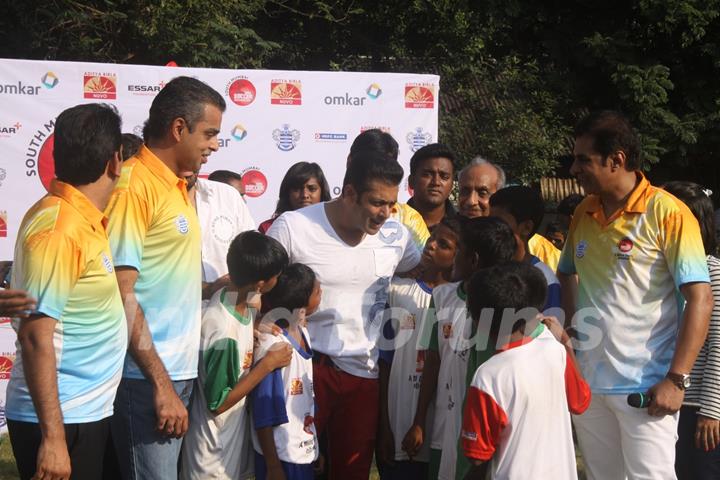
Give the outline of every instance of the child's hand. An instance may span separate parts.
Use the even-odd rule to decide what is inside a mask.
[[[423,428],[418,425],[413,425],[405,435],[401,445],[403,450],[407,453],[409,458],[412,460],[414,456],[416,456],[424,441],[424,435]]]
[[[280,342],[271,346],[263,360],[267,365],[270,371],[287,366],[291,361],[293,350],[289,344],[282,342]]]
[[[571,347],[571,340],[569,336],[565,330],[556,317],[550,316],[542,317],[541,322],[547,326],[550,331],[560,343],[567,347]]]
[[[266,480],[286,480],[286,477],[281,465],[273,466],[268,467],[267,471]]]

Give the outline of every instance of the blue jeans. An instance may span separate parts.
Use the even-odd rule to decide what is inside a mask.
[[[153,389],[149,381],[123,378],[117,392],[112,420],[112,433],[122,478],[126,480],[176,480],[178,476],[178,460],[183,440],[167,437],[156,429],[157,422],[153,397]],[[187,408],[191,396],[194,380],[173,381],[174,389]]]

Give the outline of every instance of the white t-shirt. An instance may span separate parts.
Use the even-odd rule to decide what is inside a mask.
[[[189,429],[184,438],[180,477],[184,480],[193,479],[244,479],[252,477],[254,470],[254,462],[250,432],[250,422],[246,397],[221,414],[212,413],[208,407],[218,408],[239,380],[250,372],[253,363],[254,331],[252,317],[241,317],[234,310],[234,306],[225,296],[225,289],[220,289],[211,299],[202,317],[200,363],[189,414]]]
[[[198,178],[196,184],[196,203],[202,238],[202,259],[203,281],[209,283],[228,273],[226,258],[230,243],[239,233],[256,229],[256,225],[247,206],[238,191],[229,185],[219,182]]]
[[[264,335],[255,353],[256,363],[264,357],[271,346],[277,343],[289,343],[293,348],[291,363],[286,367],[274,371],[263,379],[254,390],[252,396],[252,410],[253,424],[252,434],[254,447],[257,453],[263,454],[255,429],[272,426],[275,446],[280,461],[296,464],[310,464],[318,458],[317,434],[314,419],[315,412],[313,384],[312,350],[308,339],[309,335],[305,328],[300,328],[308,349],[304,350],[287,332],[279,336]]]
[[[577,474],[571,426],[570,412],[581,413],[590,405],[590,389],[579,374],[577,367],[567,356],[566,350],[544,326],[535,338],[529,337],[506,346],[477,369],[467,394],[461,436],[464,453],[470,458],[485,461],[491,460],[490,470],[493,479],[543,479],[576,480]]]
[[[395,277],[391,284],[388,304],[393,310],[393,316],[399,322],[395,326],[394,349],[390,373],[388,391],[388,407],[391,427],[395,443],[395,460],[402,461],[410,460],[402,448],[402,439],[412,424],[417,407],[426,351],[418,348],[419,333],[424,331],[424,320],[430,305],[432,289],[420,281]],[[414,460],[425,462],[429,461],[429,434],[432,427],[434,407],[429,405],[426,420],[426,440]]]
[[[303,263],[314,270],[322,287],[323,292],[321,304],[317,312],[308,318],[308,328],[314,350],[328,355],[339,368],[350,374],[365,378],[377,378],[378,341],[391,278],[396,271],[404,272],[418,265],[420,254],[406,228],[396,220],[388,219],[377,234],[365,236],[357,246],[350,246],[339,237],[329,222],[325,210],[325,203],[319,203],[293,212],[286,212],[277,218],[267,233],[284,245],[292,262]]]

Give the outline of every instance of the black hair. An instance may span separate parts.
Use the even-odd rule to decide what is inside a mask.
[[[390,134],[379,129],[368,129],[359,134],[352,143],[349,154],[351,162],[357,155],[372,152],[377,153],[390,160],[397,160],[399,149],[398,143]]]
[[[226,104],[222,96],[212,88],[203,82],[191,77],[181,76],[175,78],[165,85],[152,102],[149,113],[149,117],[144,126],[143,135],[145,142],[162,138],[168,133],[173,121],[179,118],[184,119],[191,133],[194,129],[196,124],[204,118],[206,104],[216,106],[223,113],[226,108]]]
[[[489,334],[490,339],[496,339],[500,331],[503,315],[506,309],[511,309],[516,312],[529,307],[539,313],[545,304],[547,293],[547,284],[544,276],[540,270],[533,266],[523,262],[509,262],[478,270],[470,279],[467,286],[467,303],[470,314],[474,322],[478,322],[484,309],[493,309],[493,316]],[[512,327],[512,332],[524,328],[527,319],[522,318],[515,321]]]
[[[439,223],[434,226],[442,225],[454,232],[459,241],[461,239],[462,231],[462,224],[460,219],[456,216],[449,217],[445,215]]]
[[[231,243],[227,255],[227,262],[230,279],[236,287],[243,287],[261,281],[266,281],[279,274],[287,267],[289,260],[285,248],[275,239],[262,234],[256,231],[245,231],[236,236]]]
[[[93,103],[79,105],[69,108],[60,113],[55,123],[53,156],[56,176],[60,181],[76,186],[86,185],[97,181],[103,174],[108,164],[120,150],[122,137],[121,128],[121,119],[115,106],[104,104]]]
[[[126,160],[133,156],[139,151],[143,144],[143,139],[135,134],[129,133],[122,133],[122,161]]]
[[[331,198],[329,186],[321,167],[317,163],[303,162],[298,162],[291,166],[286,173],[281,183],[279,191],[279,198],[274,215],[279,215],[287,211],[292,210],[290,203],[290,191],[302,188],[305,183],[312,178],[316,178],[321,190],[321,201],[329,201]]]
[[[208,175],[208,180],[229,184],[231,180],[242,181],[242,176],[235,172],[227,170],[217,170]]]
[[[499,207],[506,209],[515,219],[518,224],[525,221],[529,220],[533,222],[533,226],[531,235],[537,232],[544,217],[544,204],[540,193],[530,187],[524,186],[509,186],[497,191],[491,196],[489,201],[492,214],[492,208]]]
[[[517,244],[513,231],[508,224],[499,218],[491,217],[479,217],[473,218],[457,217],[461,225],[461,240],[468,253],[473,253],[477,255],[479,268],[483,268],[512,260],[516,252]]]
[[[619,150],[624,151],[626,158],[626,169],[632,171],[640,169],[642,165],[640,143],[639,137],[626,116],[617,111],[603,110],[589,114],[579,121],[574,130],[574,138],[578,138],[586,135],[593,139],[593,148],[605,159],[613,153]]]
[[[369,183],[374,180],[378,180],[388,184],[396,186],[400,184],[404,173],[402,168],[396,160],[389,159],[376,152],[363,152],[352,158],[347,168],[343,183],[343,187],[349,185],[353,186],[358,195],[360,195],[369,189]]]
[[[582,202],[585,197],[583,195],[576,193],[571,193],[560,201],[556,209],[556,213],[572,217],[574,214],[574,212],[578,205]]]
[[[267,293],[263,295],[263,305],[267,304],[267,308],[284,308],[292,312],[298,309],[305,308],[308,304],[314,289],[316,278],[314,271],[309,267],[300,263],[293,263],[286,267],[279,277],[276,286]]]
[[[567,229],[562,226],[561,222],[553,221],[548,224],[545,230],[547,234],[551,233],[558,232],[563,234],[564,236],[567,232]]]
[[[699,224],[706,254],[711,255],[716,255],[718,244],[715,231],[715,223],[713,205],[712,201],[699,185],[691,182],[681,181],[672,181],[663,185],[663,189],[673,195],[686,204],[697,220]]]
[[[410,175],[414,175],[416,174],[420,164],[426,160],[436,158],[444,158],[449,160],[452,163],[453,175],[456,168],[456,162],[454,153],[446,145],[438,143],[432,143],[424,146],[414,153],[410,160]]]

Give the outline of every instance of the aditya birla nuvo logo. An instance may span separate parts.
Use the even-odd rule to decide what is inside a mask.
[[[405,108],[434,108],[435,94],[434,96],[435,86],[432,84],[408,83],[405,87]]]
[[[28,144],[25,155],[26,177],[38,176],[45,189],[49,190],[50,184],[55,176],[55,169],[53,156],[54,138],[54,130],[55,120],[53,119],[37,127]]]
[[[107,73],[85,72],[83,79],[83,86],[84,98],[88,99],[107,100],[115,100],[117,96],[117,75],[114,73]]]
[[[294,80],[271,80],[271,104],[276,105],[302,105],[302,85],[300,81]]]

